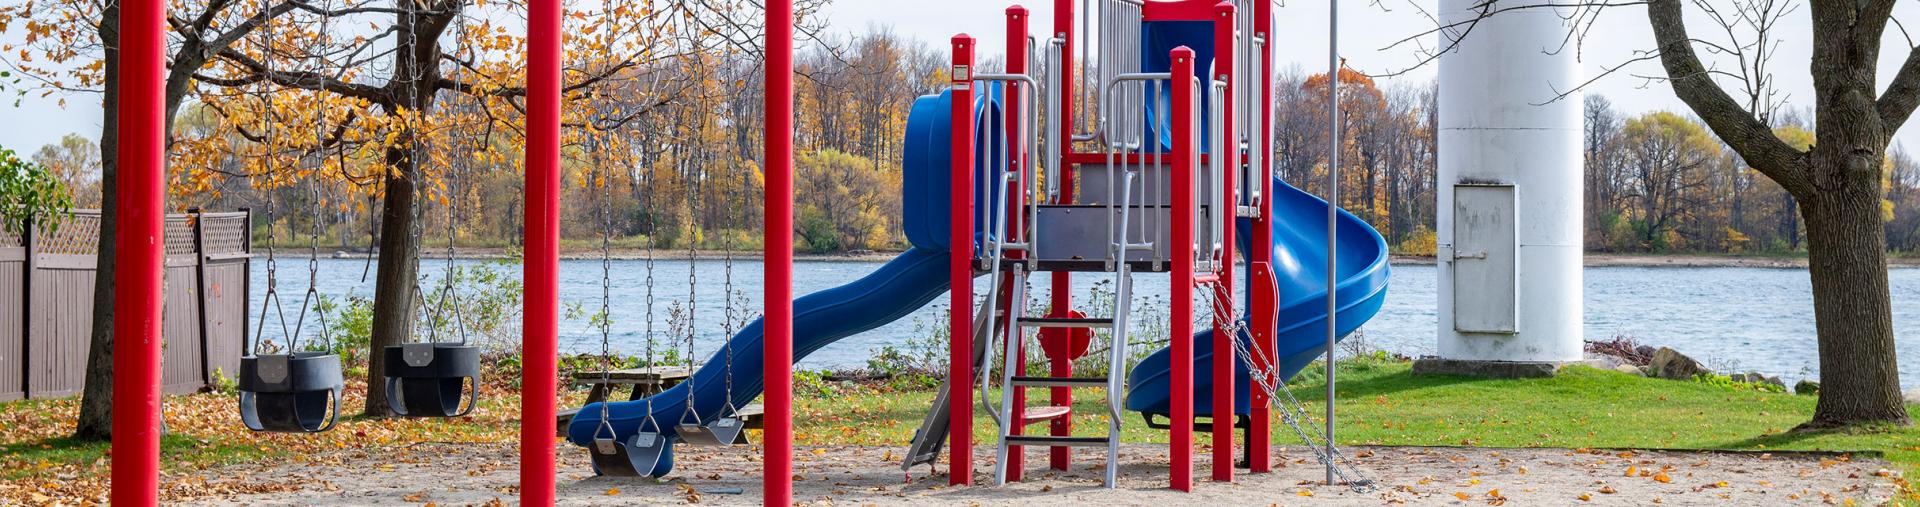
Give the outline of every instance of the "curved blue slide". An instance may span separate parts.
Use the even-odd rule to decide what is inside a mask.
[[[1274,178],[1273,184],[1272,257],[1278,293],[1276,348],[1279,378],[1289,379],[1325,352],[1327,290],[1326,256],[1327,222],[1326,201]],[[1343,338],[1378,313],[1385,298],[1389,274],[1388,251],[1384,238],[1361,219],[1341,209],[1339,217],[1336,332]],[[1161,415],[1169,413],[1169,350],[1163,348],[1146,358],[1129,373],[1126,410]],[[1194,402],[1196,415],[1212,416],[1212,376],[1213,338],[1211,330],[1195,334]],[[1250,388],[1247,364],[1235,355],[1235,414],[1249,414]],[[1248,250],[1251,230],[1250,220],[1240,219],[1236,234],[1243,252]],[[1243,333],[1237,338],[1244,343],[1251,339]]]
[[[838,340],[903,318],[948,290],[948,254],[914,247],[873,272],[852,282],[797,298],[794,303],[794,356],[796,360]],[[721,361],[709,361],[687,380],[647,400],[613,402],[608,405],[610,425],[621,440],[643,429],[666,435],[672,443],[674,427],[685,415],[689,389],[693,390],[694,408],[703,424],[719,418],[727,405],[725,383],[728,366]],[[763,322],[757,319],[732,338],[734,383],[731,390],[733,407],[744,407],[760,395],[764,387]],[[589,404],[574,417],[568,428],[568,440],[580,446],[592,446],[594,429],[600,424],[600,404]],[[653,475],[663,475],[673,468],[671,449],[662,458]],[[646,421],[650,407],[653,418],[651,425]]]
[[[902,162],[903,226],[912,248],[865,276],[840,286],[799,297],[794,302],[793,359],[797,361],[833,342],[904,318],[946,292],[949,285],[949,168],[951,164],[951,93],[917,98],[910,112]],[[733,353],[731,368],[717,357],[705,363],[688,380],[648,399],[605,403],[608,424],[620,441],[644,430],[668,437],[668,450],[650,475],[660,477],[671,471],[676,424],[694,419],[686,412],[690,393],[700,424],[720,418],[730,400],[734,407],[744,407],[764,391],[764,322],[758,318],[729,339]],[[982,87],[988,91],[976,100],[975,111],[982,119],[976,138],[976,161],[996,160],[1000,145],[999,87]],[[601,423],[600,402],[583,407],[568,425],[568,441],[590,449]],[[992,197],[984,183],[995,179],[984,175],[975,178],[983,184],[974,192],[981,203]],[[997,175],[1005,168],[985,164],[979,169]],[[726,377],[734,373],[732,389],[728,391]]]

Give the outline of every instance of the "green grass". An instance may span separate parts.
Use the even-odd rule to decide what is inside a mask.
[[[1575,366],[1555,378],[1507,380],[1412,375],[1407,361],[1368,360],[1343,363],[1338,387],[1339,441],[1343,444],[1437,446],[1692,449],[1767,451],[1837,451],[1884,457],[1912,474],[1920,471],[1920,428],[1881,428],[1809,433],[1788,432],[1811,416],[1816,398],[1691,382],[1662,380]],[[929,391],[899,391],[876,387],[829,385],[801,396],[798,429],[803,444],[899,445],[909,440],[934,395]],[[1076,391],[1076,435],[1104,434],[1105,410],[1099,390]],[[1167,431],[1147,429],[1133,412],[1126,415],[1124,438],[1130,442],[1166,442]],[[1318,416],[1323,409],[1324,390],[1317,379],[1293,385],[1294,392]],[[973,422],[977,441],[992,441],[994,425],[982,415]],[[1296,444],[1292,432],[1276,422],[1275,443]],[[1036,392],[1029,404],[1040,405],[1045,395]]]
[[[1811,416],[1815,398],[1696,382],[1675,382],[1575,366],[1549,379],[1492,380],[1439,376],[1412,376],[1407,361],[1369,360],[1342,363],[1338,389],[1339,437],[1341,444],[1444,446],[1831,451],[1883,457],[1910,474],[1920,473],[1920,429],[1909,427],[1809,433],[1787,431]],[[316,437],[256,434],[238,427],[230,396],[212,393],[169,398],[170,435],[163,440],[164,462],[171,471],[242,462],[254,462],[333,449],[386,447],[416,441],[509,442],[517,435],[516,398],[510,387],[494,386],[472,417],[455,420],[343,420],[340,429]],[[868,383],[823,382],[803,374],[796,403],[797,441],[803,445],[867,445],[901,447],[909,441],[933,397],[932,389],[903,381],[900,388]],[[77,442],[64,438],[78,405],[75,399],[20,401],[0,405],[0,481],[36,484],[57,476],[80,477],[65,486],[75,492],[96,488],[105,471],[106,442]],[[1106,413],[1100,390],[1076,390],[1076,435],[1103,435]],[[1124,440],[1132,443],[1166,442],[1168,432],[1146,428],[1135,413],[1126,413]],[[1294,392],[1318,415],[1323,406],[1322,385],[1312,377],[1293,385]],[[994,426],[983,414],[974,421],[976,441],[992,442]],[[1273,436],[1280,445],[1297,445],[1291,431],[1276,422]],[[1046,391],[1035,389],[1028,404],[1043,405]],[[1920,501],[1920,492],[1907,490],[1905,502]],[[574,407],[580,393],[572,392],[562,404]],[[988,398],[997,406],[998,392]]]

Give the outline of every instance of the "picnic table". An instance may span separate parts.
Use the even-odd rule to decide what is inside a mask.
[[[620,386],[629,386],[630,391],[627,400],[638,400],[664,391],[690,378],[692,371],[688,366],[654,366],[650,367],[605,371],[583,371],[574,373],[572,377],[575,383],[590,386],[587,403],[606,401],[609,395]]]
[[[606,402],[613,392],[625,386],[629,389],[627,401],[636,401],[665,391],[691,377],[692,369],[686,366],[656,366],[608,371],[583,371],[574,373],[572,377],[577,385],[586,385],[590,387],[586,403]],[[751,404],[740,408],[735,415],[744,421],[748,428],[762,428],[763,404]],[[580,409],[561,410],[558,415],[558,436],[565,437],[571,420]]]

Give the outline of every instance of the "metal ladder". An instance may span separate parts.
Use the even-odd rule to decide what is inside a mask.
[[[999,411],[991,411],[999,429],[995,470],[995,484],[1004,485],[1007,481],[1010,446],[1053,447],[1106,447],[1107,453],[1103,484],[1109,489],[1116,486],[1126,369],[1128,322],[1131,309],[1132,269],[1129,262],[1109,262],[1115,283],[1113,308],[1107,317],[1042,317],[1026,315],[1028,293],[1026,281],[1028,274],[1024,265],[1016,262],[1006,265],[1013,283],[1006,316],[1014,324],[1002,343],[1001,391]],[[1028,407],[1014,405],[1016,387],[1100,388],[1105,390],[1108,412],[1107,434],[1103,436],[1065,436],[1012,434],[1014,426],[1046,421],[1059,417],[1071,417],[1072,411],[1046,413],[1044,417],[1026,418]],[[1103,376],[1092,377],[1072,376],[1064,377],[1027,375],[1027,359],[1022,353],[1028,330],[1060,329],[1069,330],[1075,328],[1108,329],[1107,368]],[[1126,231],[1132,203],[1130,185],[1135,173],[1124,170],[1121,205],[1114,209],[1119,231]],[[1152,250],[1152,243],[1130,244],[1123,234],[1116,234],[1108,247],[1113,260],[1123,259],[1129,250]],[[986,382],[982,382],[982,399],[986,399]],[[1015,420],[1016,409],[1021,416]]]

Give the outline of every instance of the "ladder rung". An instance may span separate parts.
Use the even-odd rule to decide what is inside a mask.
[[[1034,376],[1015,376],[1012,380],[1013,385],[1029,387],[1104,387],[1108,385],[1109,379],[1100,377],[1056,377]]]
[[[1022,415],[1024,423],[1031,424],[1047,421],[1067,415],[1071,413],[1071,408],[1064,406],[1034,406],[1025,408]]]
[[[1065,437],[1036,435],[1010,435],[1004,438],[1006,444],[1011,445],[1037,447],[1104,447],[1108,445],[1108,437],[1085,437],[1069,436]]]
[[[1017,324],[1027,327],[1064,328],[1111,328],[1113,324],[1113,318],[1071,318],[1049,317],[1029,317],[1016,320]]]

